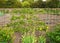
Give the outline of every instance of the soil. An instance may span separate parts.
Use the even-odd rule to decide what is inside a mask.
[[[19,32],[15,32],[14,37],[15,35],[15,39],[13,43],[21,43],[21,34]]]

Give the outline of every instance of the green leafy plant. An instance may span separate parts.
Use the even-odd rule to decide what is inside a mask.
[[[46,43],[46,38],[43,36],[39,36],[38,41],[38,43]]]
[[[14,13],[19,14],[17,13],[24,14],[34,14],[35,13],[33,8],[21,8],[20,10],[16,9],[14,9],[10,12],[13,13]]]
[[[22,34],[29,31],[33,31],[32,32],[36,30],[42,30],[46,31],[47,27],[44,22],[43,22],[40,20],[39,19],[36,15],[32,14],[27,14],[23,15],[25,14],[21,14],[19,15],[13,15],[11,19],[11,23],[6,26],[11,27],[15,30],[13,31],[16,31],[22,33]]]
[[[7,13],[9,13],[9,10],[8,10],[2,9],[4,10],[0,10],[0,16],[5,15]]]
[[[22,43],[35,43],[36,41],[36,39],[34,35],[25,35],[27,34],[23,35],[22,39]]]
[[[4,13],[0,11],[0,16],[3,16],[4,14]]]
[[[1,11],[4,13],[8,13],[21,14],[49,14],[60,15],[59,12],[60,14],[60,10],[58,9],[52,9],[40,8],[42,9],[38,8],[22,8],[20,9],[12,9],[9,13],[9,10],[0,10]],[[28,2],[26,1],[21,3],[23,3],[23,4]]]
[[[39,21],[35,23],[39,23],[37,24],[36,24],[38,28],[36,28],[36,30],[45,31],[49,28],[48,27],[43,21]]]
[[[22,1],[22,5],[23,9],[25,7],[28,7],[26,8],[30,7],[30,3],[28,1],[24,1],[23,3]]]
[[[60,15],[59,12],[60,14],[60,10],[58,9],[45,9],[46,11],[46,13],[56,15]]]
[[[13,39],[12,35],[13,35],[14,32],[11,28],[7,27],[3,27],[5,28],[0,28],[0,43],[5,43],[3,42],[7,43],[10,42],[8,43],[12,43]]]
[[[54,29],[52,32],[48,32],[48,34],[47,34],[50,40],[50,43],[60,43],[60,24],[59,24],[55,26],[54,26],[53,30]]]
[[[38,10],[37,11],[37,12],[42,14],[46,14],[46,13],[45,9],[40,9]]]

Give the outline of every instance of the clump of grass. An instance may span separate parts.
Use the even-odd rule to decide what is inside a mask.
[[[31,34],[32,35],[26,34],[25,33],[22,37],[22,43],[35,43],[36,41],[36,37],[35,36]]]
[[[39,36],[38,41],[38,43],[46,43],[46,38],[43,36]]]
[[[14,32],[11,28],[7,27],[2,27],[4,28],[0,28],[0,41],[1,43],[5,42],[7,43],[10,42],[8,43],[13,43],[13,39],[15,39],[11,36],[13,36]]]

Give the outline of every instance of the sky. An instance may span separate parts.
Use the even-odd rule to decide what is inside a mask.
[[[47,0],[43,0],[41,1],[45,1]]]

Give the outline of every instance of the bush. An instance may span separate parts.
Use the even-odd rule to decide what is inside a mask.
[[[1,43],[4,42],[9,43],[7,42],[12,43],[13,39],[12,37],[13,33],[14,33],[12,29],[7,27],[3,27],[5,28],[0,28],[0,41]]]
[[[50,43],[60,43],[60,24],[56,25],[53,29],[55,29],[51,32],[50,32],[47,34],[50,40]]]
[[[25,8],[23,7],[27,8],[30,7],[30,3],[28,1],[24,1],[23,3],[22,1],[22,7]]]
[[[60,10],[58,9],[45,9],[47,13],[56,15],[60,15],[59,12]]]

